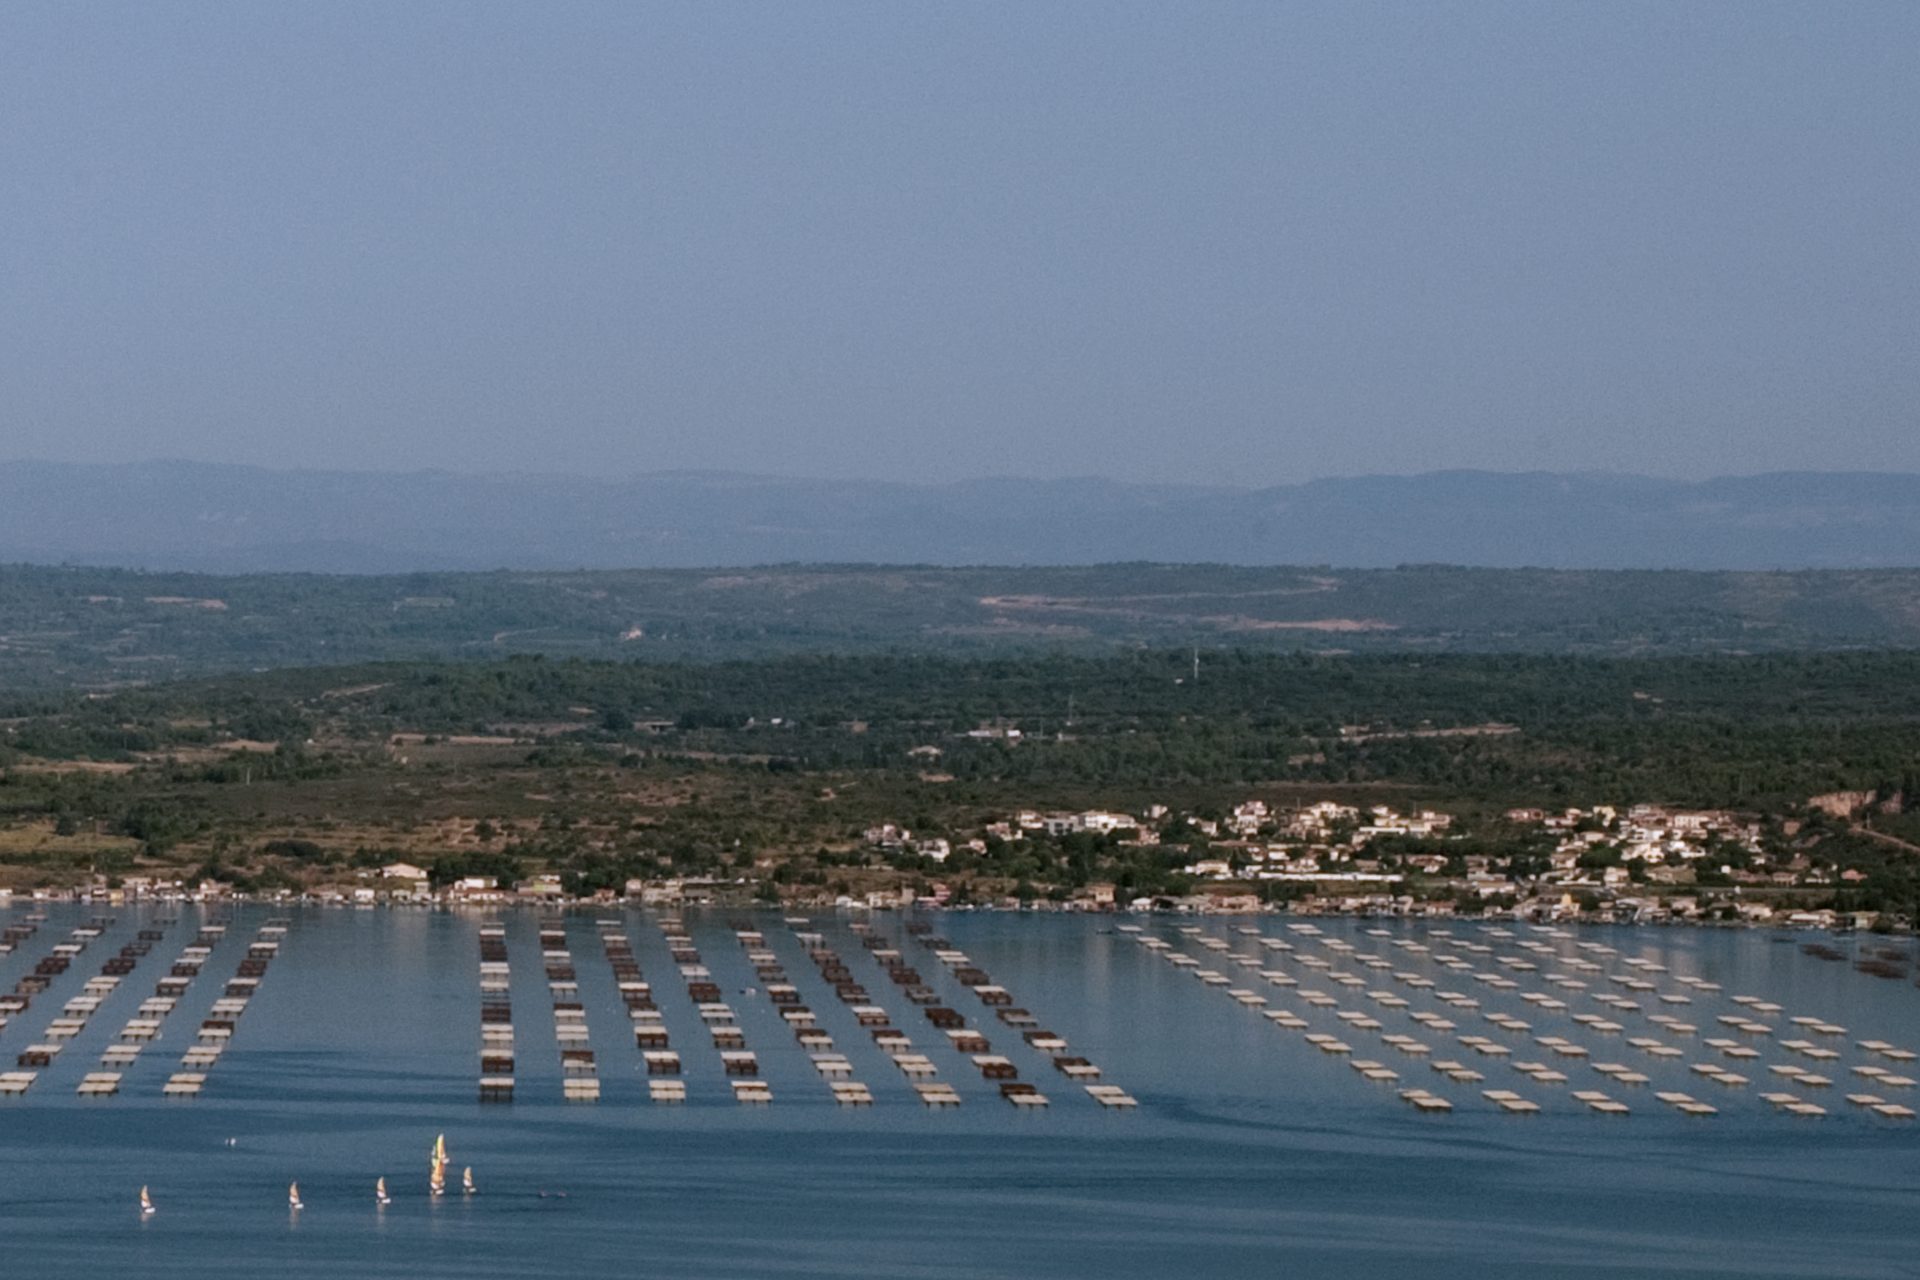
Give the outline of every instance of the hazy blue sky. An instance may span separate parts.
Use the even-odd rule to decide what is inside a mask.
[[[9,0],[0,19],[0,456],[100,460],[178,456],[290,466],[629,471],[694,467],[915,479],[1029,472],[1275,484],[1319,475],[1454,467],[1618,469],[1684,476],[1802,467],[1920,470],[1920,3],[1602,3],[871,3],[37,3]]]

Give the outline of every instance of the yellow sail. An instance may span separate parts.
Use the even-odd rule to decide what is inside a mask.
[[[444,1165],[447,1161],[447,1154],[445,1138],[443,1133],[437,1136],[433,1151],[433,1160]]]
[[[378,1201],[383,1202],[387,1201],[389,1197],[384,1177],[383,1175],[377,1179],[376,1186],[376,1197]]]
[[[476,1191],[477,1189],[470,1166],[463,1169],[463,1191],[470,1194]]]
[[[144,1184],[140,1190],[139,1200],[141,1208],[144,1213],[154,1213],[154,1206],[149,1194],[148,1187]]]
[[[297,1181],[289,1183],[288,1199],[290,1207],[297,1209],[302,1207],[302,1202]]]

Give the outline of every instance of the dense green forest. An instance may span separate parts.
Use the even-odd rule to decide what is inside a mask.
[[[515,653],[666,661],[748,659],[807,653],[919,653],[963,656],[1041,650],[1093,654],[1145,647],[1422,653],[1450,651],[1625,654],[1920,646],[1920,570],[1741,573],[1490,570],[1429,566],[1376,570],[1120,564],[1085,568],[973,568],[786,566],[744,570],[440,573],[369,577],[288,574],[225,576],[32,566],[0,567],[0,688],[106,688],[228,671],[405,659],[491,660]]]
[[[715,664],[641,664],[526,656],[493,663],[419,663],[295,669],[91,695],[15,694],[0,745],[12,757],[126,761],[233,738],[272,743],[385,741],[391,734],[486,735],[677,754],[755,758],[793,769],[918,768],[937,751],[940,771],[962,778],[1144,789],[1173,782],[1401,783],[1499,802],[1661,799],[1694,804],[1783,805],[1823,791],[1896,784],[1920,763],[1920,652],[1789,654],[1709,658],[1617,658],[1455,654],[1424,657],[1236,652],[1142,651],[1107,657],[1039,655],[970,660],[900,656],[814,656]]]
[[[394,734],[462,735],[690,758],[740,758],[792,770],[938,769],[958,779],[1140,790],[1173,783],[1396,783],[1492,802],[1665,801],[1709,805],[1786,805],[1823,791],[1898,785],[1920,765],[1920,652],[1795,654],[1710,658],[1595,658],[1512,655],[1340,656],[1230,652],[1145,651],[1106,657],[1055,655],[966,660],[908,656],[810,657],[715,664],[639,664],[526,656],[488,664],[422,663],[286,670],[98,694],[15,694],[4,707],[0,760],[143,761],[241,739],[314,762],[328,758],[329,745],[384,743]]]

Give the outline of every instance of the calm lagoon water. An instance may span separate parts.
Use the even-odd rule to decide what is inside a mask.
[[[159,1090],[269,911],[246,907],[115,1098],[80,1099],[74,1089],[197,929],[196,909],[178,908],[164,938],[23,1097],[0,1100],[0,1275],[169,1276],[1030,1276],[1920,1276],[1920,1129],[1850,1107],[1862,1038],[1920,1047],[1920,989],[1817,960],[1767,933],[1621,929],[1494,935],[1478,924],[1449,924],[1454,935],[1515,956],[1519,938],[1602,965],[1593,993],[1631,956],[1665,965],[1660,991],[1684,974],[1723,984],[1680,1010],[1701,1026],[1682,1059],[1661,1064],[1569,1020],[1591,1001],[1552,1015],[1395,946],[1394,939],[1439,942],[1421,925],[1319,920],[1320,938],[1291,932],[1284,918],[1139,923],[1326,1031],[1343,1024],[1204,949],[1181,925],[1255,954],[1247,925],[1313,953],[1332,938],[1517,1014],[1654,1075],[1648,1089],[1621,1089],[1576,1063],[1565,1086],[1538,1086],[1501,1063],[1475,1060],[1488,1082],[1455,1086],[1361,1030],[1345,1038],[1404,1077],[1378,1086],[1094,918],[973,914],[932,918],[939,930],[1142,1104],[1133,1114],[1106,1113],[985,1011],[891,916],[871,922],[1054,1101],[1044,1113],[1015,1112],[890,984],[841,917],[812,921],[966,1100],[957,1111],[929,1112],[822,981],[779,915],[715,911],[686,920],[775,1092],[771,1108],[737,1106],[652,915],[584,911],[566,923],[603,1085],[598,1105],[566,1105],[534,914],[507,912],[519,1083],[512,1106],[477,1104],[480,914],[296,910],[281,949],[200,1099],[166,1101]],[[1756,1096],[1778,1086],[1764,1068],[1793,1056],[1763,1038],[1747,1088],[1725,1089],[1688,1072],[1742,992],[1779,1002],[1780,1039],[1797,1013],[1845,1024],[1822,1119],[1789,1119]],[[751,918],[877,1100],[872,1109],[839,1109],[764,996],[731,926]],[[653,1105],[594,922],[620,914],[686,1065],[687,1105]],[[0,1033],[5,1067],[156,912],[125,908],[64,976]],[[3,991],[93,912],[63,905],[0,966]],[[433,1204],[426,1195],[426,1153],[438,1131],[483,1190]],[[1631,1117],[1599,1118],[1568,1097],[1573,1088],[1605,1088],[1633,1106]],[[1416,1115],[1394,1089],[1428,1086],[1456,1102],[1450,1117]],[[1688,1090],[1721,1112],[1689,1120],[1652,1099],[1654,1089]],[[1392,1031],[1423,1031],[1357,990],[1331,986],[1345,1009],[1369,1008]],[[1544,1105],[1537,1117],[1501,1115],[1478,1093],[1508,1087]],[[1473,1057],[1443,1034],[1422,1033],[1441,1057]],[[384,1173],[396,1202],[376,1211],[371,1186]],[[290,1216],[284,1188],[297,1177],[308,1208]],[[1430,991],[1394,986],[1416,1009],[1435,1008]],[[1460,1030],[1495,1034],[1474,1012],[1453,1014]],[[143,1221],[134,1204],[144,1182],[160,1209]],[[1580,951],[1582,941],[1618,948],[1618,958]],[[1327,984],[1288,958],[1303,987]],[[1363,969],[1369,990],[1394,982]]]

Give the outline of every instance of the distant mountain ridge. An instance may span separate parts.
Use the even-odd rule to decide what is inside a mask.
[[[1418,563],[1575,569],[1857,569],[1920,566],[1920,475],[1856,472],[1778,473],[1687,482],[1617,474],[1460,471],[1331,479],[1260,489],[1127,483],[1100,479],[986,479],[937,484],[777,478],[714,472],[653,473],[619,480],[554,475],[293,471],[176,461],[99,465],[23,461],[0,464],[0,560],[216,572],[396,573],[423,570],[713,567],[802,562],[956,565],[1078,565],[1138,561],[1366,568]]]

